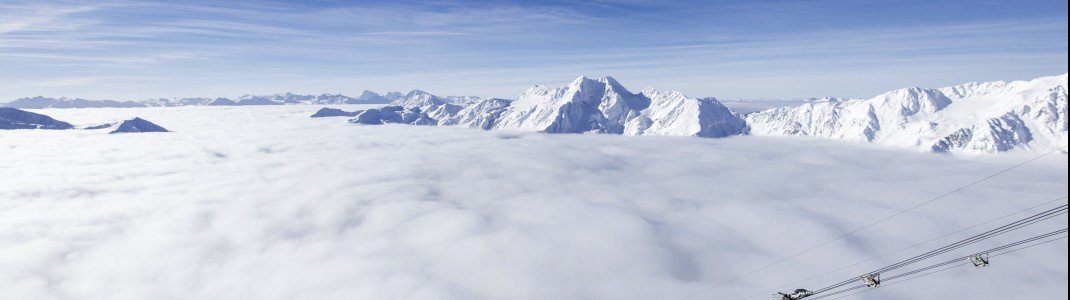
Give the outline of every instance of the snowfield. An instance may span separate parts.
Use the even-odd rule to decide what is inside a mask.
[[[627,136],[592,134],[560,134],[391,124],[375,126],[352,124],[341,118],[309,118],[321,105],[278,105],[270,106],[205,106],[31,110],[81,127],[141,117],[173,132],[108,135],[106,130],[0,130],[0,288],[7,299],[681,299],[1036,156],[1035,152],[981,156],[956,156],[810,137],[738,136],[716,139],[669,136]],[[772,288],[1066,196],[1068,155],[1056,153],[829,245],[691,299],[770,299]],[[993,258],[989,268],[964,267],[866,293],[846,299],[1065,299],[1068,295],[1068,245],[1065,240]],[[1011,221],[1007,219],[792,287],[817,289]],[[1066,215],[968,247],[969,251],[985,249],[1068,226]],[[965,250],[922,263],[919,267],[969,253]],[[350,112],[376,106],[333,105]]]

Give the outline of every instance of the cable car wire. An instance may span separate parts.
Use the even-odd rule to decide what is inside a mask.
[[[925,244],[951,236],[972,229],[1025,212],[1059,201],[1069,198],[1065,196],[1060,198],[1043,203],[1012,213],[1008,214],[979,223],[953,232],[908,246],[876,256],[848,265],[832,270],[779,286],[775,288],[768,288],[763,292],[753,294],[744,298],[744,300],[771,293],[790,287],[799,283],[826,276],[852,267],[913,248]]]
[[[897,269],[950,251],[1015,230],[1034,224],[1038,222],[1053,218],[1067,213],[1068,205],[1064,204],[1059,206],[996,228],[970,237],[915,256],[865,274],[878,274]],[[856,281],[858,278],[852,278],[820,289],[814,290],[815,294],[826,292],[849,284]]]
[[[930,266],[922,269],[931,270],[935,268],[939,269],[901,280],[885,284],[878,287],[886,287],[945,271],[966,265],[970,265],[970,263],[958,258],[958,264],[946,263],[937,264],[945,267],[942,268]],[[991,257],[996,257],[1031,248],[1042,245],[1065,239],[1069,236],[1062,236],[1057,238],[1012,249],[991,255]],[[857,290],[867,286],[861,285],[855,287],[811,298],[806,298],[813,300],[822,299],[841,294],[844,292]],[[840,299],[854,295],[875,290],[876,288],[872,288],[834,298],[828,300]],[[910,272],[910,274],[905,273],[887,278],[884,280],[893,280],[897,278],[908,276],[919,272]],[[1068,230],[1064,228],[1061,232],[1065,234]],[[1004,248],[1012,245],[1006,245],[996,248]],[[1050,237],[1050,233],[1041,236]],[[1013,244],[1020,244],[1022,241]],[[1028,240],[1036,241],[1032,238]]]
[[[1004,169],[980,179],[967,184],[903,210],[869,224],[845,233],[837,237],[818,244],[753,270],[741,275],[722,282],[716,285],[686,296],[679,299],[689,299],[726,285],[767,269],[779,264],[815,250],[847,237],[861,231],[882,223],[911,211],[942,199],[958,192],[966,189],[1027,164],[1040,159],[1061,150],[1066,147],[1057,148]]]

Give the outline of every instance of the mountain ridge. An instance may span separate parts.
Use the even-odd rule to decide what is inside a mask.
[[[533,84],[514,99],[489,99],[467,96],[437,96],[418,89],[407,93],[391,92],[384,95],[365,90],[356,98],[338,94],[301,95],[287,92],[267,95],[244,95],[235,100],[224,98],[166,98],[148,99],[141,102],[70,98],[26,97],[12,102],[16,108],[119,107],[214,105],[381,104],[395,107],[378,113],[387,117],[373,118],[371,111],[359,124],[403,123],[418,120],[421,125],[459,126],[486,129],[523,130],[550,133],[596,133],[630,135],[659,135],[721,137],[737,135],[804,136],[873,143],[925,151],[971,153],[995,153],[1016,150],[1045,150],[1067,144],[1067,74],[1014,81],[972,82],[938,88],[909,87],[891,90],[870,98],[832,98],[810,99],[797,106],[774,108],[738,114],[713,97],[691,98],[677,91],[648,88],[634,94],[612,77],[590,78],[582,75],[561,88]]]

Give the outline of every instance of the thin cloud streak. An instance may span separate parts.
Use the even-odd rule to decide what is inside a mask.
[[[790,20],[768,19],[788,11],[822,10],[819,5],[836,5],[828,1],[789,4],[764,2],[715,6],[690,3],[597,3],[590,5],[551,5],[499,2],[478,5],[445,1],[426,4],[399,2],[369,2],[322,5],[277,2],[235,3],[105,1],[92,5],[50,2],[3,4],[5,15],[20,15],[0,25],[0,62],[10,67],[0,71],[0,80],[45,80],[64,76],[72,69],[85,69],[100,77],[143,76],[162,79],[156,94],[127,94],[87,87],[65,91],[87,97],[99,95],[133,99],[186,93],[197,77],[211,74],[238,79],[220,87],[201,86],[197,89],[228,90],[232,93],[261,93],[263,85],[283,89],[325,88],[315,80],[346,85],[325,87],[332,90],[368,89],[383,90],[401,86],[487,96],[511,97],[532,82],[565,81],[581,74],[637,77],[639,84],[662,83],[672,79],[700,82],[732,76],[750,76],[749,84],[724,85],[695,83],[677,87],[693,95],[728,97],[791,97],[838,93],[861,96],[897,87],[892,84],[929,85],[953,81],[1029,78],[1066,72],[1066,16],[1021,16],[979,20],[954,19],[952,14],[939,22],[912,20],[890,24],[839,19],[840,24],[799,22],[797,30],[770,29]],[[940,81],[898,81],[841,90],[769,88],[760,75],[797,74],[815,78],[851,78],[861,71],[896,72],[903,78],[920,78],[907,69],[973,70],[969,73],[944,71]],[[264,73],[298,74],[311,79],[311,86],[251,81]],[[447,78],[430,82],[383,82],[380,78],[439,78],[444,74],[474,74],[472,78]],[[0,101],[42,92],[30,86],[20,86],[0,95]],[[767,20],[750,24],[735,21],[747,13]],[[706,18],[689,17],[688,13],[710,15]]]

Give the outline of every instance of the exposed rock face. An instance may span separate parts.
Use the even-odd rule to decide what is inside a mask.
[[[322,108],[309,117],[315,118],[328,117],[351,117],[356,116],[358,112],[350,112],[339,109],[331,108]]]
[[[56,120],[48,116],[9,107],[0,107],[0,129],[8,130],[13,129],[52,129],[57,130],[74,128],[74,126],[68,123]]]
[[[146,120],[136,117],[133,119],[124,121],[114,130],[109,134],[124,133],[132,133],[155,132],[170,132],[164,128]]]
[[[109,128],[115,125],[117,123],[104,123],[102,124],[87,126],[81,129],[88,130],[95,130]]]

